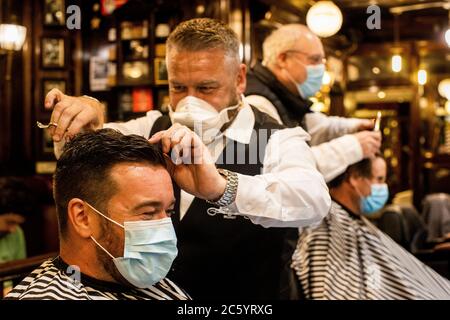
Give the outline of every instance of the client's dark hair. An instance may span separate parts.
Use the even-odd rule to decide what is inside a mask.
[[[349,179],[349,177],[353,175],[359,177],[372,178],[372,163],[373,159],[364,159],[354,164],[349,166],[348,166],[345,172],[338,176],[328,183],[328,188],[336,188]],[[382,158],[381,154],[376,153],[375,158]]]
[[[56,204],[60,233],[64,237],[67,226],[67,209],[69,201],[74,198],[79,198],[88,202],[106,214],[106,203],[117,191],[117,187],[110,176],[110,171],[113,166],[126,162],[143,163],[166,167],[163,155],[159,148],[148,143],[145,138],[135,135],[124,135],[112,129],[102,129],[94,132],[80,133],[65,145],[63,153],[57,163],[54,179],[54,197]]]

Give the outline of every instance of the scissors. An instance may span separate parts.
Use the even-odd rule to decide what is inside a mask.
[[[377,113],[377,116],[374,127],[374,131],[380,131],[381,116],[381,112],[379,110]]]
[[[53,122],[51,122],[46,125],[45,125],[42,123],[38,121],[36,123],[38,127],[38,128],[42,129],[46,129],[53,126],[54,128],[58,127],[57,123]]]

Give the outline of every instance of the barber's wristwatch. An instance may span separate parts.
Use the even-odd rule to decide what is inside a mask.
[[[225,191],[222,196],[218,201],[212,201],[206,200],[208,203],[216,205],[220,207],[225,207],[231,205],[235,200],[237,192],[238,182],[238,177],[237,173],[223,169],[218,168],[218,172],[226,178],[226,184]]]

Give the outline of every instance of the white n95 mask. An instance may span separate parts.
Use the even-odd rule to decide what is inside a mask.
[[[228,114],[228,111],[234,110],[238,108],[240,104],[223,109],[219,112],[207,102],[194,96],[187,96],[178,102],[175,112],[171,105],[168,106],[169,110],[169,116],[172,122],[173,123],[177,123],[184,125],[193,130],[196,129],[200,129],[204,132],[211,129],[216,129],[217,131],[221,129],[223,125],[230,121]]]
[[[130,283],[136,287],[141,288],[148,288],[165,278],[170,269],[172,264],[178,253],[177,246],[177,240],[171,219],[167,218],[157,220],[125,221],[124,226],[106,216],[86,202],[84,202],[97,213],[106,219],[119,226],[125,229],[125,241],[123,257],[114,257],[91,236],[91,239],[106,253],[111,257],[116,267],[122,276]]]

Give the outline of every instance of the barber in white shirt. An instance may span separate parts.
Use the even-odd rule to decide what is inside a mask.
[[[170,118],[156,111],[149,111],[146,116],[124,123],[107,123],[104,127],[116,128],[125,134],[138,134],[150,138],[151,143],[161,142],[164,152],[172,155],[177,162],[173,167],[172,177],[180,188],[187,192],[181,192],[173,220],[178,238],[179,254],[173,266],[171,277],[195,298],[279,298],[283,279],[283,262],[290,254],[282,251],[286,235],[300,227],[316,223],[328,214],[330,199],[324,179],[316,169],[313,156],[307,144],[308,134],[301,128],[284,129],[271,118],[248,105],[242,97],[246,82],[246,66],[240,63],[238,51],[239,42],[235,33],[226,25],[210,19],[194,19],[180,24],[167,40],[167,61],[170,95]],[[57,143],[65,133],[69,137],[84,128],[98,128],[102,126],[102,108],[98,102],[86,97],[69,97],[53,89],[46,97],[46,107],[54,107],[51,120],[58,125],[52,136]],[[264,146],[259,152],[263,157],[255,157],[255,146]],[[192,160],[192,155],[202,163],[186,164],[186,160]],[[245,162],[238,162],[241,155],[246,155]],[[198,136],[192,129],[201,129]],[[234,147],[236,152],[227,152]],[[205,134],[214,131],[215,135]]]
[[[365,119],[352,119],[337,117],[328,117],[324,114],[309,111],[312,103],[308,99],[316,94],[320,89],[324,72],[324,52],[321,40],[305,26],[300,24],[287,24],[274,31],[265,40],[263,44],[263,64],[257,63],[247,75],[247,87],[245,93],[248,103],[271,116],[279,122],[289,127],[294,127],[300,125],[311,135],[310,145],[319,170],[324,176],[327,182],[344,172],[348,166],[365,158],[374,156],[381,146],[381,134],[377,132],[359,130],[371,130],[373,126],[373,121]]]

